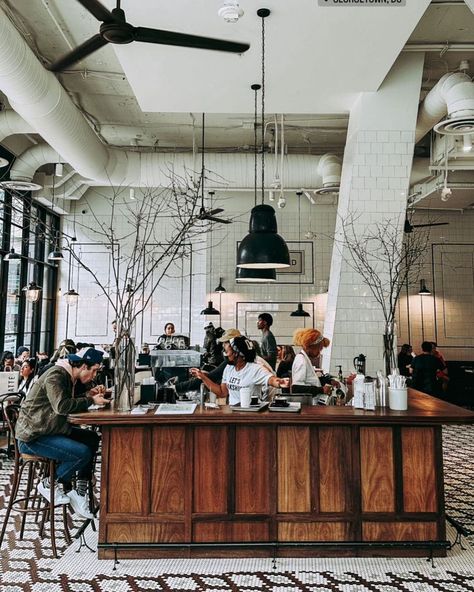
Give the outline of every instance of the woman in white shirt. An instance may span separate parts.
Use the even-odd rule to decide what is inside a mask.
[[[309,328],[296,330],[293,337],[293,343],[303,349],[295,356],[292,367],[292,393],[308,392],[314,395],[323,394],[329,394],[333,388],[329,385],[322,386],[319,378],[312,364],[310,358],[318,357],[322,349],[329,346],[330,341],[326,338],[316,329]]]
[[[224,354],[227,358],[228,364],[224,370],[221,384],[216,384],[201,370],[196,371],[196,376],[215,394],[219,397],[229,397],[229,404],[234,405],[240,403],[240,388],[249,387],[253,389],[252,396],[260,396],[262,386],[271,386],[276,388],[288,386],[290,380],[278,378],[254,362],[256,355],[255,349],[251,341],[242,335],[232,339],[224,344]]]

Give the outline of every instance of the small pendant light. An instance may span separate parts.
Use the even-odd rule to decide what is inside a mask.
[[[296,310],[290,313],[290,317],[308,317],[311,315],[303,309],[302,299],[301,282],[301,273],[298,279],[299,289],[299,302]],[[300,241],[301,233],[301,200],[302,192],[296,192],[298,199],[298,238]],[[301,246],[300,242],[299,244],[300,248]]]
[[[262,8],[257,11],[257,15],[261,18],[262,24],[262,82],[261,87],[262,91],[261,98],[261,204],[252,207],[249,228],[249,233],[240,243],[237,255],[237,267],[252,269],[273,269],[289,267],[290,263],[289,251],[285,241],[278,233],[275,211],[271,206],[264,204],[265,177],[265,147],[264,143],[265,127],[265,19],[270,13],[270,9]],[[257,198],[256,181],[257,171],[255,165],[255,203]],[[251,85],[256,95],[259,85]]]
[[[20,260],[21,258],[21,256],[17,253],[16,252],[14,248],[11,248],[9,252],[5,255],[4,260],[7,261]]]
[[[41,294],[42,289],[35,281],[31,281],[27,286],[22,289],[25,293],[26,298],[28,301],[33,303],[39,301]]]
[[[205,173],[205,164],[204,160],[205,148],[205,115],[203,112],[202,117],[202,146],[201,169],[201,189],[202,207],[204,210],[204,195]],[[209,300],[207,306],[200,313],[201,315],[210,316],[220,316],[220,311],[214,308],[212,300]],[[211,290],[212,258],[212,221],[209,228],[210,243],[209,248],[210,248],[209,265],[210,269],[209,278],[209,293]],[[212,198],[213,192],[211,192],[211,211],[212,209]]]
[[[79,296],[79,295],[75,290],[74,288],[70,288],[64,293],[64,297],[68,306],[76,306],[78,302]]]
[[[60,261],[64,259],[64,257],[59,247],[59,232],[56,232],[54,249],[48,255],[48,261]],[[54,211],[55,201],[55,175],[53,175],[52,194],[52,208]]]
[[[222,277],[220,277],[219,280],[219,284],[215,289],[214,291],[217,293],[222,293],[226,292],[226,290],[223,286],[222,283]]]
[[[420,289],[418,293],[418,294],[422,296],[425,295],[431,295],[431,292],[427,287],[424,279],[421,279],[420,282]]]

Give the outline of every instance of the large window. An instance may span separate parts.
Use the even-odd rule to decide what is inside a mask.
[[[54,239],[59,230],[59,217],[52,213],[42,206],[33,202],[29,196],[20,196],[0,189],[0,250],[2,257],[0,272],[0,351],[9,350],[15,352],[20,345],[28,345],[33,353],[41,351],[52,352],[54,337],[54,327],[57,281],[57,267],[48,261],[47,257],[54,245]],[[23,288],[33,281],[42,287],[41,296],[38,302],[31,302],[26,299]],[[10,261],[5,261],[5,255],[13,249],[18,258],[10,257]]]

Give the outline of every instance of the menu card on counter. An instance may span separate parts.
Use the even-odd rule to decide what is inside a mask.
[[[163,403],[158,406],[155,412],[156,415],[182,415],[193,414],[197,406],[197,403],[179,403],[175,404]]]

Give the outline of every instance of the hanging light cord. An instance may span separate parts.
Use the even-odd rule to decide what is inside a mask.
[[[253,85],[252,87],[254,90],[254,205],[257,206],[257,144],[257,92],[261,85]]]
[[[298,242],[300,250],[301,252],[301,214],[300,216],[301,208],[301,202],[302,192],[297,192],[296,194],[298,198]],[[298,278],[299,288],[299,296],[300,304],[302,301],[302,294],[301,277],[301,273]]]
[[[262,76],[262,80],[261,87],[262,85],[261,100],[261,147],[262,151],[261,160],[262,164],[261,187],[261,195],[262,205],[264,202],[264,191],[265,169],[265,152],[264,148],[265,122],[265,16],[262,16],[261,20],[262,24],[262,59],[261,66]]]
[[[202,132],[201,136],[202,140],[201,153],[202,153],[201,158],[201,195],[202,207],[204,210],[204,189],[205,167],[205,159],[204,161],[205,155],[204,156],[205,148],[204,144],[205,140],[205,115],[203,112],[202,117]]]

